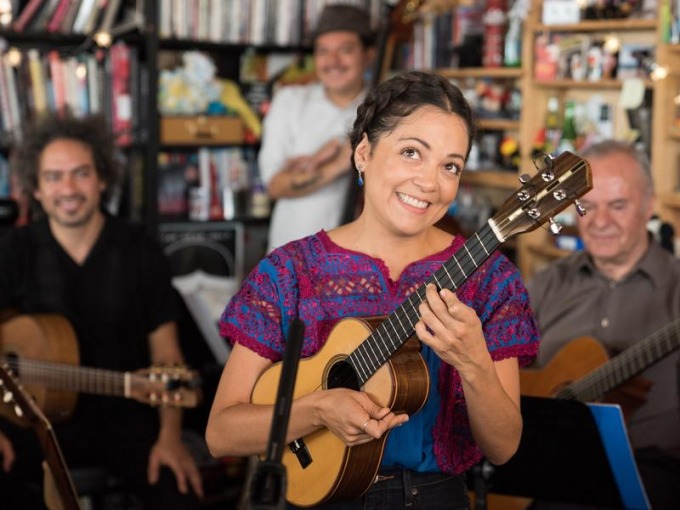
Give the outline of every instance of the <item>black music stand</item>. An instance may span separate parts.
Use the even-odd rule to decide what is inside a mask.
[[[285,349],[280,378],[274,407],[272,424],[265,459],[259,462],[251,478],[249,485],[249,491],[246,508],[250,510],[285,510],[286,504],[287,473],[282,463],[283,450],[286,446],[285,438],[287,431],[297,372],[304,335],[304,323],[298,319],[294,319],[291,323]]]
[[[507,464],[492,467],[490,477],[488,466],[485,472],[488,486],[488,492],[519,496],[548,501],[597,505],[602,507],[648,510],[649,504],[632,454],[619,406],[590,404],[573,401],[523,396],[521,404],[524,426],[518,453]],[[479,474],[476,481],[479,486]]]

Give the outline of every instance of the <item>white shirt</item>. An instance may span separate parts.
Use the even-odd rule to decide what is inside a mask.
[[[364,99],[363,91],[348,107],[340,108],[328,99],[320,82],[304,86],[289,86],[282,89],[275,95],[263,126],[263,141],[259,156],[259,168],[263,182],[267,185],[289,158],[313,154],[334,137],[346,139],[355,119],[357,107]],[[338,226],[341,221],[352,176],[348,174],[307,195],[296,198],[281,198],[277,200],[272,214],[269,237],[269,251],[293,240],[313,234],[322,229],[329,230]]]

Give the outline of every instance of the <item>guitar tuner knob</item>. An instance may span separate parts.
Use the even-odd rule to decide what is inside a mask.
[[[519,200],[523,202],[529,199],[530,197],[530,195],[528,191],[524,190],[520,190],[517,194]]]
[[[553,194],[554,198],[559,201],[561,201],[565,199],[567,195],[566,196],[566,192],[562,189],[557,189]]]
[[[579,216],[583,217],[584,216],[588,213],[587,212],[586,210],[578,200],[575,200],[574,203],[576,210]]]
[[[550,228],[551,233],[554,235],[558,235],[562,229],[562,225],[557,222],[552,218],[549,218]]]
[[[13,393],[10,391],[8,390],[4,393],[3,398],[3,402],[5,403],[9,403],[13,398]]]
[[[15,414],[20,418],[22,418],[24,414],[24,413],[20,406],[19,405],[15,405],[14,408]]]
[[[523,184],[525,184],[530,181],[531,177],[529,174],[522,174],[521,176],[520,174],[519,181]]]

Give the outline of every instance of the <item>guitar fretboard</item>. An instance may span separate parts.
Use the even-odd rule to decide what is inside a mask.
[[[557,398],[588,402],[600,399],[628,380],[637,375],[680,347],[680,319],[677,319],[666,326],[632,346],[580,380],[568,386],[557,394]]]
[[[102,395],[119,396],[126,396],[126,373],[94,368],[79,367],[66,364],[19,358],[9,357],[1,359],[17,374],[24,385],[42,385],[55,389]]]
[[[482,229],[468,239],[462,247],[450,258],[422,285],[407,299],[349,356],[347,361],[352,365],[362,386],[413,334],[415,326],[420,317],[417,307],[425,300],[426,286],[433,283],[439,289],[446,288],[455,291],[464,283],[501,244],[489,222]]]

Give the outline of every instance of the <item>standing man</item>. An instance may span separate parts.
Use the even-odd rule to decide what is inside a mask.
[[[313,33],[315,67],[319,81],[310,85],[285,87],[276,94],[264,122],[262,147],[259,156],[260,173],[271,197],[276,200],[270,227],[269,250],[301,237],[315,233],[321,229],[329,230],[338,226],[341,221],[350,184],[350,151],[346,136],[356,116],[356,109],[365,95],[364,73],[373,59],[373,36],[370,26],[370,15],[365,11],[352,5],[332,5],[325,8]]]
[[[528,286],[531,302],[542,336],[538,361],[543,366],[570,340],[584,336],[595,337],[615,354],[630,347],[680,316],[680,261],[664,250],[652,239],[645,226],[653,213],[653,186],[646,157],[626,144],[608,140],[589,148],[583,155],[593,170],[593,189],[581,201],[588,214],[579,220],[579,230],[586,250],[560,260],[534,277]],[[645,371],[642,376],[654,383],[645,402],[629,419],[628,430],[642,477],[654,510],[680,508],[680,354],[676,352]]]
[[[102,206],[117,178],[113,140],[102,118],[55,117],[47,117],[30,132],[16,155],[16,167],[24,186],[43,211],[45,218],[9,232],[0,242],[0,310],[12,308],[24,314],[57,312],[69,320],[76,331],[82,365],[121,371],[135,370],[153,364],[183,364],[176,331],[177,306],[170,284],[169,268],[158,246],[139,230],[105,213]],[[181,411],[173,408],[157,410],[130,400],[82,395],[72,419],[55,429],[67,462],[72,467],[82,463],[106,466],[136,492],[146,508],[197,508],[198,500],[189,493],[202,494],[201,479],[193,459],[181,441]],[[0,491],[4,498],[27,498],[24,482],[40,475],[41,454],[32,431],[0,422],[0,454],[3,468],[0,472]],[[7,508],[32,508],[33,503],[17,500]]]

